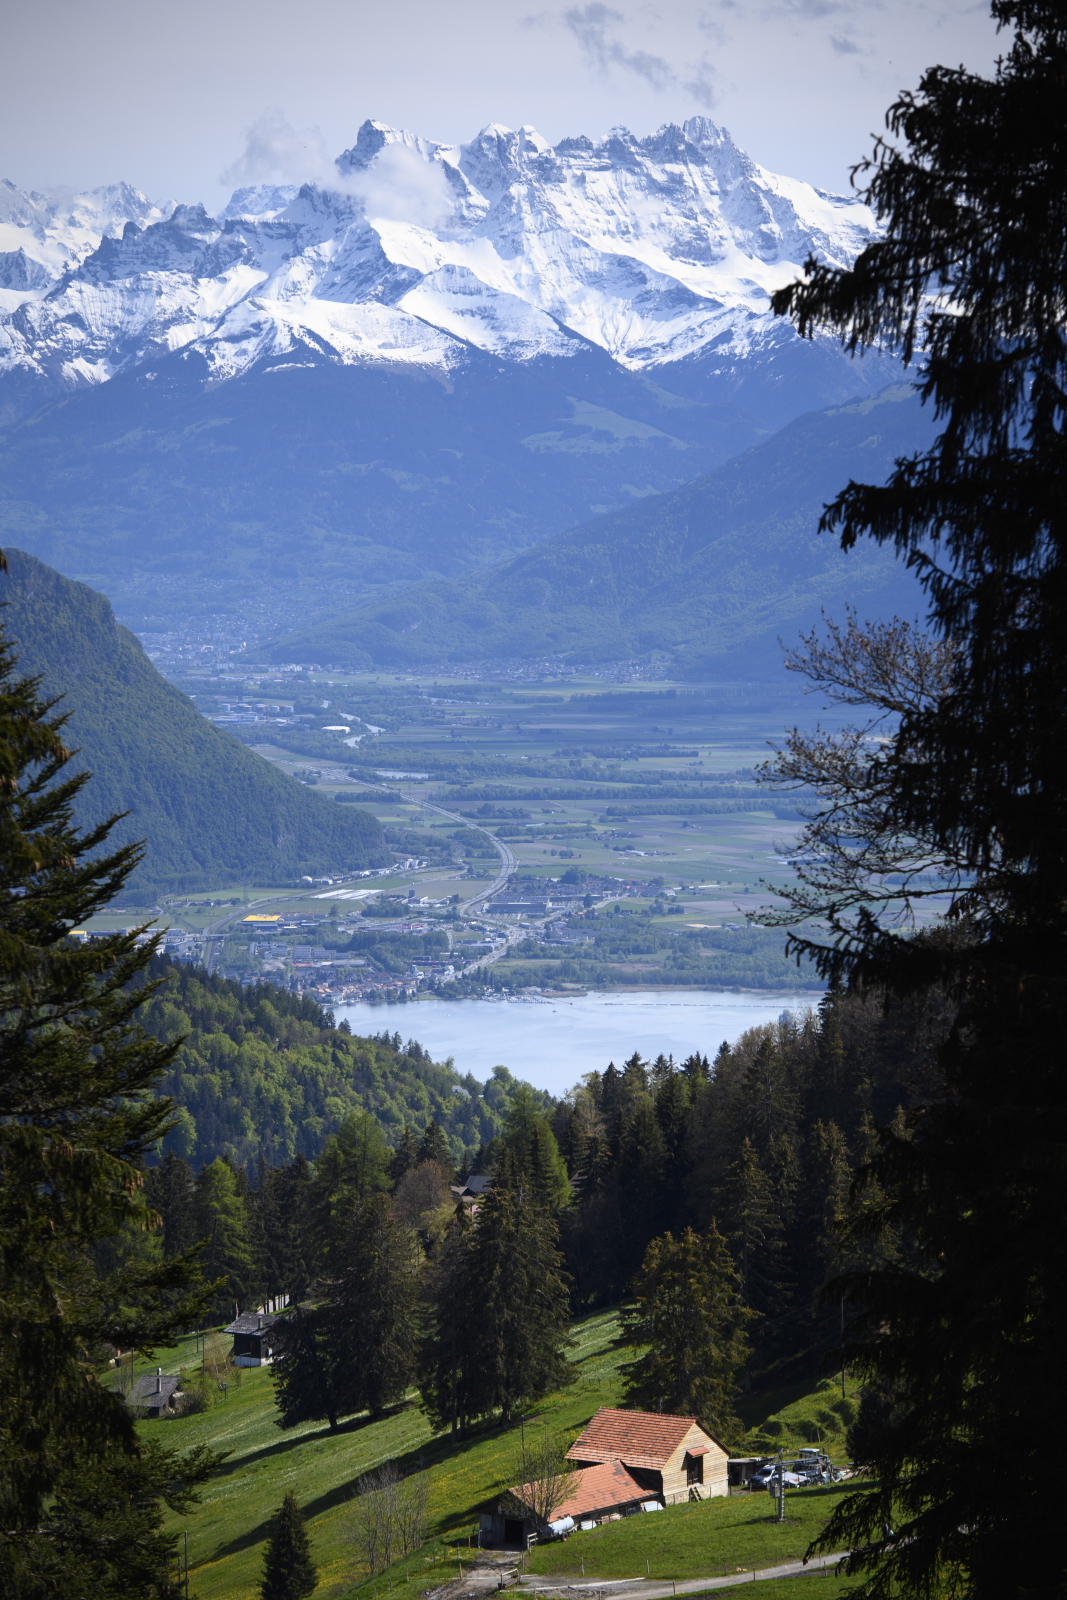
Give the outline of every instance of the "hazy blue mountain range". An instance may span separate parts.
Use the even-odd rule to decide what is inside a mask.
[[[917,583],[890,551],[865,543],[844,555],[833,537],[816,533],[822,506],[852,478],[881,481],[897,458],[925,445],[932,425],[910,386],[897,384],[876,397],[797,418],[773,437],[685,486],[585,523],[477,576],[418,584],[388,601],[366,605],[312,629],[290,632],[259,653],[280,661],[393,665],[553,655],[589,663],[666,650],[681,674],[767,672],[778,663],[777,640],[817,621],[822,608],[839,616],[850,603],[864,616],[917,612],[923,606]]]
[[[382,865],[391,860],[377,819],[359,807],[330,805],[201,717],[187,697],[160,677],[132,633],[117,623],[108,599],[20,551],[7,548],[8,574],[0,574],[0,624],[17,651],[21,672],[42,677],[45,692],[64,696],[60,709],[70,713],[65,738],[78,752],[69,771],[90,769],[94,776],[78,804],[83,826],[117,812],[131,813],[112,832],[116,842],[148,839],[147,856],[130,884],[149,889],[287,882],[303,873]]]
[[[703,475],[805,411],[879,390],[895,372],[888,359],[849,362],[832,342],[804,342],[767,311],[769,290],[796,275],[808,253],[845,265],[873,235],[874,218],[854,197],[830,195],[758,167],[715,125],[700,117],[641,140],[619,129],[600,142],[578,137],[551,148],[530,129],[487,128],[466,146],[448,147],[369,121],[329,171],[302,187],[241,189],[217,218],[195,205],[155,205],[124,184],[58,203],[0,184],[0,219],[9,248],[0,261],[0,535],[106,591],[131,623],[153,611],[324,612],[417,580],[490,566],[603,511],[619,509]]]

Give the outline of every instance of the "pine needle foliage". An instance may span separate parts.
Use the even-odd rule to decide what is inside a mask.
[[[272,1519],[264,1559],[264,1573],[260,1588],[261,1600],[304,1600],[313,1593],[318,1581],[317,1569],[312,1559],[304,1518],[292,1491],[286,1493],[282,1504]]]
[[[651,1242],[632,1287],[635,1303],[622,1314],[627,1342],[647,1347],[639,1357],[620,1368],[627,1381],[626,1401],[638,1409],[696,1416],[706,1430],[727,1445],[741,1438],[743,1428],[733,1407],[738,1375],[750,1352],[743,1331],[752,1314],[741,1298],[739,1277],[725,1241],[714,1225],[702,1236],[687,1228],[677,1240],[669,1233]]]
[[[60,1476],[114,1454],[137,1457],[132,1420],[121,1398],[95,1380],[103,1344],[131,1348],[165,1342],[202,1309],[191,1260],[180,1255],[165,1262],[135,1251],[111,1273],[99,1269],[99,1246],[122,1235],[150,1232],[157,1221],[144,1196],[141,1169],[146,1154],[169,1131],[173,1107],[153,1093],[176,1048],[142,1035],[132,1019],[146,992],[137,983],[149,956],[130,933],[78,944],[68,932],[111,901],[140,857],[135,845],[106,853],[110,821],[82,833],[73,822],[74,805],[89,776],[64,776],[70,756],[56,702],[41,699],[37,680],[16,677],[13,651],[0,639],[0,1343],[0,1586],[11,1595],[35,1592],[43,1506],[56,1495]]]
[[[991,78],[939,65],[889,109],[887,139],[860,170],[885,233],[844,272],[810,261],[805,280],[774,296],[803,332],[834,331],[853,349],[888,343],[920,362],[916,384],[942,428],[931,450],[901,460],[885,486],[850,483],[824,514],[847,548],[864,536],[895,546],[926,583],[936,638],[953,646],[943,681],[909,707],[874,765],[879,830],[924,841],[933,859],[955,863],[957,931],[912,938],[861,907],[822,949],[802,940],[830,979],[884,983],[899,995],[942,989],[956,1017],[937,1059],[943,1086],[901,1126],[887,1127],[859,1182],[861,1234],[883,1231],[910,1241],[906,1259],[846,1275],[842,1284],[854,1308],[847,1362],[886,1403],[870,1410],[863,1448],[875,1482],[837,1510],[819,1545],[853,1550],[849,1565],[872,1600],[946,1593],[977,1600],[1063,1592],[1063,1552],[1039,1442],[1067,1400],[1062,1363],[1062,1266],[1067,1237],[1062,1134],[1067,1108],[1063,1042],[1067,1029],[1067,696],[1067,544],[1064,514],[1067,374],[1067,9],[1051,0],[994,0],[993,15],[1012,40]]]

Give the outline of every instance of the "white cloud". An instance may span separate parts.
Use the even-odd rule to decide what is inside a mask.
[[[296,131],[280,109],[272,108],[263,112],[247,130],[245,149],[220,175],[220,183],[238,186],[266,182],[294,182],[317,181],[331,166],[321,131],[315,128]]]
[[[415,149],[400,143],[391,143],[384,146],[366,171],[339,180],[335,174],[330,185],[355,195],[362,201],[367,216],[413,223],[430,228],[440,225],[452,211],[452,195],[446,178],[439,163],[426,160]]]
[[[400,142],[386,144],[364,172],[342,174],[330,157],[318,128],[296,131],[280,109],[268,109],[248,128],[244,152],[220,174],[220,183],[237,186],[268,182],[308,183],[325,190],[347,194],[361,201],[367,216],[413,223],[428,227],[440,226],[452,209],[452,194],[440,164],[425,159],[418,151]]]

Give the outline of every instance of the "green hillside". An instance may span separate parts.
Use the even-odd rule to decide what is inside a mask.
[[[141,1423],[144,1436],[184,1448],[203,1443],[232,1452],[201,1506],[182,1521],[189,1533],[191,1589],[200,1600],[250,1600],[257,1591],[269,1518],[289,1488],[304,1508],[319,1576],[316,1598],[367,1600],[388,1592],[397,1600],[418,1600],[428,1590],[458,1576],[484,1505],[514,1479],[520,1429],[486,1424],[455,1446],[433,1430],[413,1398],[376,1422],[365,1415],[343,1424],[335,1436],[317,1422],[278,1432],[271,1371],[264,1368],[242,1373],[240,1387],[199,1415]],[[734,1575],[751,1584],[751,1571],[801,1557],[824,1524],[842,1490],[818,1487],[789,1494],[787,1521],[777,1525],[769,1495],[757,1494],[679,1505],[654,1516],[629,1519],[531,1552],[529,1569],[561,1582],[588,1580],[650,1576],[663,1580]],[[347,1523],[359,1476],[391,1460],[404,1471],[423,1469],[429,1476],[429,1523],[426,1542],[418,1551],[363,1582],[356,1570]],[[555,1433],[574,1437],[601,1405],[618,1405],[623,1397],[618,1367],[633,1351],[618,1344],[619,1314],[611,1310],[580,1319],[572,1325],[571,1384],[538,1403],[535,1414]],[[191,1337],[172,1352],[159,1351],[142,1369],[162,1362],[167,1373],[195,1368],[199,1358]],[[809,1585],[819,1600],[838,1595],[838,1584],[830,1575],[790,1581],[789,1600],[805,1600]],[[767,1600],[771,1585],[757,1591]]]
[[[392,1144],[408,1124],[421,1131],[433,1118],[441,1128],[456,1160],[499,1135],[519,1083],[501,1066],[485,1085],[432,1059],[412,1040],[356,1037],[337,1027],[316,1002],[264,984],[247,989],[194,967],[156,956],[149,976],[164,981],[138,1015],[144,1029],[163,1040],[185,1039],[160,1088],[178,1103],[178,1124],[167,1147],[198,1165],[224,1154],[242,1166],[259,1160],[285,1164],[299,1153],[313,1159],[350,1114],[366,1111],[373,1115]],[[548,1097],[533,1090],[537,1100],[548,1104]]]
[[[64,695],[63,709],[71,714],[66,737],[80,751],[75,763],[94,774],[81,802],[82,825],[116,812],[130,812],[111,837],[119,842],[147,838],[148,855],[132,881],[134,887],[182,889],[237,883],[287,881],[303,873],[382,865],[389,860],[379,822],[365,810],[333,806],[280,772],[198,713],[187,697],[160,676],[133,634],[117,623],[108,599],[18,550],[6,550],[9,572],[0,576],[4,631],[15,641],[21,670],[42,676],[47,693]]]
[[[817,621],[820,609],[916,612],[919,589],[890,552],[868,545],[842,555],[834,538],[816,534],[821,508],[851,477],[880,482],[898,458],[928,441],[931,425],[909,385],[896,385],[877,397],[801,417],[768,440],[675,491],[648,497],[625,509],[597,517],[473,578],[431,581],[278,641],[269,653],[275,660],[400,664],[559,655],[578,661],[613,660],[661,649],[671,655],[675,672],[748,671],[778,659],[776,639]]]

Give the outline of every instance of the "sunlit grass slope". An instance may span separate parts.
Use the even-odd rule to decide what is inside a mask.
[[[446,1436],[434,1437],[416,1402],[376,1422],[357,1417],[332,1436],[324,1423],[283,1431],[277,1427],[270,1370],[253,1369],[206,1413],[170,1421],[143,1422],[144,1432],[180,1448],[202,1443],[231,1452],[221,1474],[208,1485],[200,1508],[180,1524],[188,1529],[192,1591],[201,1600],[256,1600],[268,1520],[289,1489],[305,1511],[320,1577],[317,1600],[391,1595],[391,1600],[418,1600],[424,1590],[457,1575],[484,1502],[513,1480],[519,1430],[488,1427],[454,1447]],[[836,1492],[815,1490],[790,1496],[788,1522],[775,1527],[770,1496],[714,1501],[627,1520],[531,1553],[531,1570],[553,1575],[577,1571],[584,1558],[588,1576],[641,1576],[646,1571],[661,1577],[721,1576],[737,1567],[761,1567],[802,1554],[829,1514]],[[346,1536],[347,1509],[361,1475],[392,1459],[405,1471],[424,1466],[431,1482],[429,1537],[422,1551],[362,1584],[357,1582]],[[557,1432],[577,1434],[598,1407],[622,1401],[618,1365],[628,1354],[617,1347],[618,1313],[606,1312],[581,1320],[573,1330],[574,1383],[539,1404],[535,1414]],[[191,1339],[154,1359],[170,1372],[197,1362]],[[816,1579],[811,1600],[836,1600],[836,1579]],[[804,1600],[804,1592],[794,1587],[790,1579],[792,1600]],[[763,1587],[760,1600],[774,1600]]]

